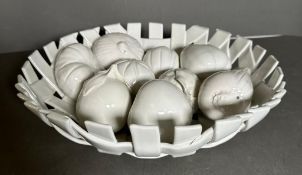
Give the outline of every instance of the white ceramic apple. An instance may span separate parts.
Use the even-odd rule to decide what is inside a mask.
[[[239,70],[224,71],[216,73],[207,78],[202,84],[199,91],[198,100],[199,107],[206,116],[211,119],[214,120],[220,119],[227,116],[238,114],[245,112],[250,106],[251,100],[253,93],[253,85],[249,74],[247,69],[237,69]]]
[[[81,44],[71,44],[61,49],[57,55],[55,60],[54,71],[55,78],[57,83],[59,87],[66,95],[72,99],[76,99],[84,81],[88,78],[92,76],[98,69],[98,64],[97,64],[94,56],[89,48]]]
[[[107,69],[110,65],[118,60],[127,58],[130,59],[134,59],[141,60],[143,56],[144,52],[143,48],[137,40],[129,35],[121,33],[111,33],[103,36],[102,36],[95,41],[92,46],[92,51],[95,55],[98,62],[102,68]]]
[[[138,92],[129,113],[128,120],[128,125],[134,124],[145,125],[155,125],[159,126],[162,141],[170,142],[173,137],[174,126],[185,125],[191,124],[192,116],[192,108],[189,101],[183,93],[176,87],[168,81],[164,80],[151,80],[142,86]]]
[[[114,132],[118,131],[125,125],[127,118],[128,112],[130,108],[131,104],[131,98],[129,90],[127,86],[122,82],[115,77],[115,73],[109,70],[100,72],[85,82],[81,91],[78,97],[76,105],[76,114],[79,121],[82,126],[86,126],[84,124],[85,121],[93,121],[98,123],[111,125]]]
[[[211,45],[207,45],[191,44],[183,49],[180,55],[180,62],[181,68],[189,69],[191,71],[198,75],[201,79],[202,80],[211,74],[218,71],[226,70],[230,70],[231,68],[231,61],[229,57],[221,50]]]
[[[143,62],[152,69],[156,77],[159,77],[161,73],[162,73],[170,69],[174,69],[179,68],[179,59],[178,55],[175,51],[168,48],[169,47],[162,46],[160,47],[158,47],[150,49],[147,51],[143,58]]]

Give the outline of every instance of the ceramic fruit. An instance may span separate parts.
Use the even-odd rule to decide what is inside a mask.
[[[164,80],[151,80],[142,86],[138,92],[129,113],[128,120],[128,125],[134,124],[145,125],[155,125],[159,126],[161,136],[161,140],[165,142],[171,142],[171,139],[173,139],[173,135],[174,127],[181,125],[187,125],[191,123],[192,117],[192,108],[190,103],[186,96],[178,88],[168,81]]]
[[[231,69],[231,61],[229,57],[221,50],[211,45],[207,45],[191,44],[183,49],[180,55],[180,62],[181,68],[185,68],[188,69],[198,75],[201,79],[202,80],[211,74],[218,71],[227,70]]]
[[[198,100],[199,107],[205,115],[209,118],[213,120],[221,119],[225,116],[228,116],[245,112],[250,106],[251,100],[253,93],[253,85],[249,74],[247,69],[237,69],[239,70],[224,71],[216,73],[207,78],[202,84],[199,91]]]
[[[85,82],[81,91],[78,97],[76,105],[76,114],[79,121],[82,126],[85,126],[84,121],[91,121],[103,124],[107,124],[111,126],[114,132],[119,131],[125,124],[127,119],[127,115],[131,104],[131,98],[129,90],[127,86],[122,82],[115,77],[115,74],[109,70],[100,72]]]
[[[98,62],[103,69],[107,69],[110,65],[118,60],[127,58],[130,59],[134,59],[141,60],[143,56],[144,52],[143,48],[142,47],[138,41],[129,35],[121,33],[110,33],[112,34],[107,34],[97,39],[94,42],[92,46],[92,51],[95,55]]]
[[[156,77],[159,77],[161,73],[162,73],[170,69],[174,69],[179,68],[179,59],[178,55],[175,51],[168,48],[169,47],[162,46],[160,47],[158,47],[150,49],[147,51],[143,58],[144,63],[150,67],[154,73]]]
[[[59,87],[66,95],[72,99],[76,99],[78,94],[79,93],[83,83],[86,79],[92,76],[98,69],[98,67],[94,56],[89,48],[81,44],[71,44],[61,49],[58,53],[55,60],[54,71],[55,78],[57,83]]]
[[[121,76],[121,80],[124,81],[131,91],[132,92],[135,94],[144,83],[150,80],[155,79],[154,72],[153,74],[152,70],[141,61],[139,60],[129,59],[127,60],[123,60],[119,61],[111,66],[111,69],[116,69],[120,75]]]
[[[176,69],[172,70],[169,70],[163,73],[159,78],[159,79],[163,79],[168,81],[170,82],[180,89],[187,97],[190,101],[194,112],[195,111],[198,109],[197,100],[199,90],[201,83],[197,75],[186,69]]]

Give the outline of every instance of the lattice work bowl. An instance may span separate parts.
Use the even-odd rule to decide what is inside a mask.
[[[231,33],[217,29],[215,33],[208,39],[209,32],[208,28],[195,25],[187,29],[185,24],[172,24],[171,33],[171,38],[163,38],[163,25],[159,23],[149,23],[149,38],[141,38],[141,23],[127,23],[127,30],[119,24],[107,25],[103,27],[106,33],[111,33],[115,32],[126,33],[137,39],[142,45],[145,50],[159,46],[166,46],[172,49],[180,49],[192,43],[203,44],[211,44],[223,50],[231,59],[233,64],[233,68],[241,68],[246,67],[250,69],[254,90],[253,100],[251,108],[245,113],[229,116],[223,119],[217,120],[210,126],[203,130],[203,121],[187,126],[176,126],[174,129],[174,136],[173,143],[162,143],[160,140],[160,135],[158,126],[149,126],[129,125],[130,132],[122,132],[115,134],[110,126],[96,123],[89,121],[85,121],[86,129],[84,129],[77,124],[77,120],[74,114],[74,106],[75,102],[67,97],[58,87],[53,74],[53,63],[59,49],[67,45],[74,43],[81,43],[90,48],[94,40],[100,36],[100,27],[95,28],[73,33],[63,37],[57,42],[52,41],[39,50],[35,50],[24,64],[22,68],[23,75],[18,75],[18,81],[15,86],[19,92],[17,95],[24,101],[24,105],[48,125],[52,127],[65,137],[72,141],[80,144],[94,146],[98,151],[111,154],[120,155],[124,153],[140,158],[157,158],[169,155],[176,157],[184,156],[194,154],[198,149],[214,147],[229,140],[239,132],[249,130],[266,116],[270,110],[280,103],[281,99],[286,94],[284,76],[282,70],[278,65],[277,59],[271,55],[263,59],[267,50],[257,45],[253,47],[252,41],[237,35],[231,45]]]

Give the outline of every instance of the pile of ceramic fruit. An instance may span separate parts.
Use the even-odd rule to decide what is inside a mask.
[[[145,52],[139,42],[127,34],[117,33],[103,35],[94,41],[91,49],[79,43],[68,45],[61,49],[57,55],[54,67],[55,78],[60,89],[70,98],[76,101],[76,117],[80,125],[85,128],[85,121],[91,121],[112,126],[113,131],[116,132],[131,124],[159,126],[162,142],[172,137],[168,131],[176,126],[191,125],[193,114],[202,113],[211,120],[216,120],[228,116],[244,112],[249,108],[253,92],[253,88],[248,69],[239,69],[231,70],[231,60],[224,52],[214,46],[193,44],[183,48],[179,54],[175,51],[163,46],[150,49]]]

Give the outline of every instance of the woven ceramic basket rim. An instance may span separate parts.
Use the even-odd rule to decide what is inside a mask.
[[[231,43],[232,38],[231,33],[217,29],[209,39],[209,28],[195,25],[188,28],[183,24],[172,24],[170,38],[163,38],[163,24],[157,23],[149,23],[149,38],[141,38],[141,23],[128,23],[126,29],[121,24],[115,24],[103,26],[105,33],[112,33],[116,32],[129,34],[140,42],[145,50],[159,46],[166,46],[172,49],[182,48],[192,43],[203,44],[211,44],[221,49],[230,57],[236,68],[249,68],[254,86],[254,105],[245,113],[229,116],[224,119],[216,120],[211,128],[203,129],[201,124],[197,124],[186,126],[176,126],[174,129],[174,143],[160,143],[159,127],[155,126],[150,126],[130,125],[131,139],[123,141],[117,139],[110,125],[104,125],[88,121],[85,123],[87,130],[80,127],[75,121],[76,119],[72,113],[74,106],[74,102],[64,95],[57,85],[53,73],[53,62],[59,49],[69,44],[82,42],[85,46],[91,47],[94,40],[100,36],[100,31],[101,27],[94,28],[70,34],[60,38],[58,42],[53,41],[43,47],[43,49],[35,50],[28,58],[22,68],[22,75],[18,75],[18,81],[15,86],[19,92],[17,95],[24,101],[24,105],[48,125],[52,127],[65,137],[72,141],[80,144],[94,146],[98,151],[111,154],[120,155],[124,153],[140,158],[157,158],[169,155],[176,157],[191,155],[201,148],[208,148],[216,146],[225,142],[234,137],[237,133],[248,130],[254,126],[264,118],[269,112],[273,108],[279,104],[286,91],[284,88],[286,83],[283,80],[284,75],[281,68],[278,65],[278,60],[272,55],[265,57],[266,50],[258,45],[254,46],[251,40],[238,36],[234,37]]]

